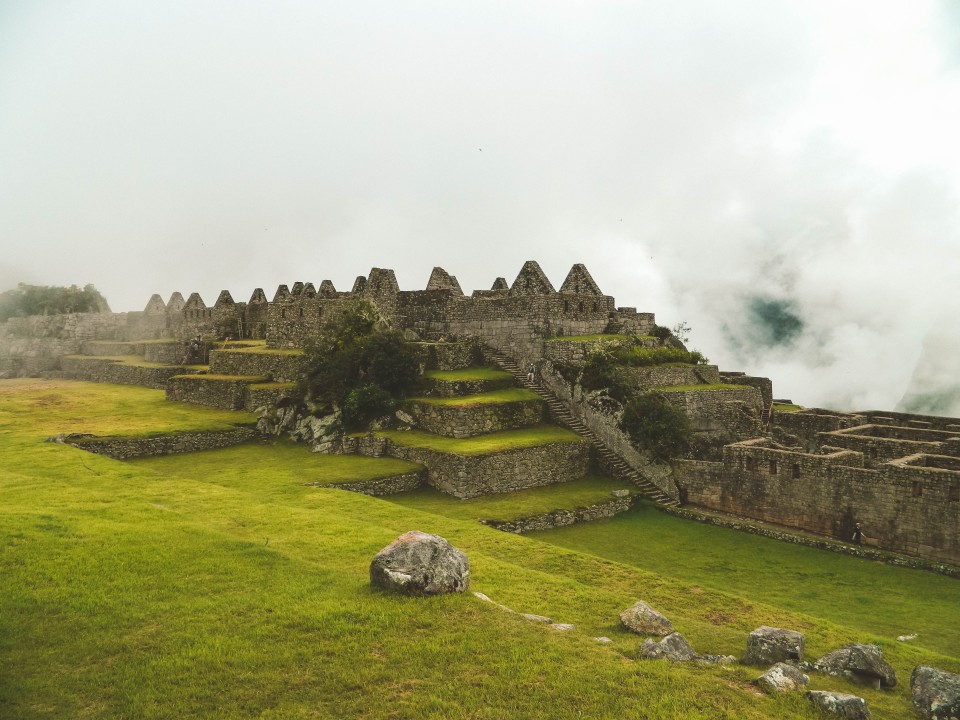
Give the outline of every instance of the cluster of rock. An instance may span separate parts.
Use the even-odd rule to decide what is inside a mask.
[[[895,670],[883,658],[882,649],[875,645],[852,643],[830,652],[812,663],[804,661],[804,635],[794,630],[762,626],[749,633],[744,661],[748,665],[769,665],[768,669],[755,680],[756,685],[768,693],[800,692],[810,683],[806,671],[837,677],[875,688],[893,688],[897,683]],[[466,555],[442,538],[419,531],[411,531],[399,537],[375,556],[370,567],[371,584],[382,589],[406,595],[428,595],[466,591],[469,587],[469,563]],[[699,655],[664,615],[642,600],[620,613],[621,626],[636,634],[661,637],[659,641],[647,636],[638,652],[642,659],[666,659],[671,661],[728,664],[737,662],[734,656]],[[960,675],[920,665],[910,677],[914,704],[923,717],[935,720],[960,720]],[[869,720],[870,714],[866,701],[857,695],[828,691],[807,691],[806,696],[820,711],[850,720]],[[545,623],[558,630],[572,630],[575,626],[565,623],[555,623],[548,617],[526,613],[516,613],[529,620]],[[479,599],[493,603],[491,599],[481,593],[474,593]],[[610,642],[609,638],[599,637],[595,641]],[[514,613],[511,609],[501,605],[502,609]]]
[[[322,408],[312,403],[305,403],[283,400],[273,406],[258,408],[257,430],[266,435],[279,436],[285,434],[295,441],[310,445],[313,451],[323,453],[338,451],[342,432],[340,411],[324,414]]]

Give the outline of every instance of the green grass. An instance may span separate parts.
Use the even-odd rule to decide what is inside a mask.
[[[503,404],[519,402],[540,401],[540,397],[532,391],[522,388],[512,388],[472,395],[434,398],[430,397],[421,397],[409,398],[410,402],[430,405],[466,407],[489,404]]]
[[[250,389],[283,389],[288,390],[296,388],[296,383],[292,382],[265,382],[263,383],[256,383],[249,385]]]
[[[786,413],[802,411],[804,407],[793,404],[781,403],[773,403],[773,408],[775,412],[782,412]]]
[[[463,520],[478,520],[482,519],[508,521],[547,513],[556,510],[570,510],[612,500],[612,490],[631,489],[623,483],[604,477],[591,475],[579,480],[543,487],[463,500],[457,499],[429,487],[412,492],[392,496],[388,499],[400,505]]]
[[[440,381],[447,382],[480,381],[512,379],[512,375],[505,371],[489,367],[473,367],[464,369],[450,371],[428,370],[423,373],[423,377]]]
[[[302,486],[314,460],[281,443],[127,464],[41,440],[58,431],[109,434],[133,428],[202,429],[250,416],[166,401],[161,391],[132,387],[32,380],[0,382],[0,681],[0,718],[44,718],[261,718],[480,718],[487,720],[523,718],[814,719],[818,716],[802,696],[759,696],[750,686],[758,668],[710,668],[635,660],[642,638],[619,629],[617,614],[640,597],[665,612],[698,652],[743,655],[747,632],[762,624],[804,630],[809,658],[854,640],[879,642],[902,681],[891,691],[878,691],[812,675],[811,686],[862,694],[876,720],[912,718],[908,674],[920,662],[960,672],[958,581],[727,532],[697,535],[705,527],[651,512],[582,527],[608,533],[600,547],[563,529],[535,537],[507,535],[453,514],[455,501],[392,502],[336,490]],[[556,632],[466,595],[410,600],[370,591],[368,572],[373,554],[410,528],[441,534],[470,556],[472,588],[520,612],[538,613],[578,626],[569,633]],[[922,633],[909,645],[893,639],[901,631]],[[591,641],[598,634],[612,638],[610,646]],[[568,541],[576,550],[552,544],[557,539]]]
[[[906,569],[758,537],[715,526],[681,520],[655,510],[646,503],[633,512],[602,523],[593,523],[537,534],[543,541],[582,551],[656,573],[663,573],[703,587],[722,587],[751,601],[768,603],[852,628],[862,633],[882,636],[885,649],[895,645],[895,636],[917,633],[918,637],[912,644],[955,656],[960,650],[960,581],[925,571]]]
[[[718,384],[673,385],[669,386],[660,386],[653,389],[665,392],[693,392],[723,390],[741,390],[746,386],[729,384],[718,383]]]
[[[189,454],[142,458],[130,461],[131,465],[150,470],[157,474],[225,484],[237,489],[270,494],[273,498],[281,497],[291,500],[308,497],[312,490],[306,484],[320,485],[362,482],[412,472],[422,468],[419,464],[392,458],[376,458],[351,455],[331,455],[311,453],[306,445],[297,445],[285,440],[276,440],[269,442],[253,443]],[[268,467],[272,482],[264,486],[263,473]],[[224,478],[223,468],[230,468],[229,479]]]
[[[581,437],[570,431],[553,425],[538,425],[530,428],[485,434],[465,439],[455,439],[413,430],[407,431],[383,431],[374,434],[389,439],[398,445],[416,448],[423,448],[463,456],[473,456],[550,444],[583,442]]]

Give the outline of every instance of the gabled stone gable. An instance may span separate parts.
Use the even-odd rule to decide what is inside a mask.
[[[463,294],[461,287],[455,276],[449,275],[442,267],[434,267],[427,284],[426,290],[451,290],[461,295]]]
[[[510,289],[510,296],[522,296],[555,295],[556,291],[536,261],[531,260],[525,263]]]
[[[273,301],[274,303],[279,302],[291,301],[292,297],[287,285],[285,284],[280,284],[274,296]]]
[[[562,294],[572,294],[583,295],[602,296],[603,294],[594,280],[586,268],[583,264],[578,264],[573,265],[562,285],[559,291]]]
[[[249,305],[266,304],[268,301],[266,296],[262,288],[256,288],[253,292],[248,302]]]
[[[144,309],[144,313],[149,314],[160,314],[166,312],[166,306],[159,294],[153,294]]]
[[[231,306],[235,304],[233,299],[230,293],[226,290],[222,290],[219,295],[215,303],[214,307]]]
[[[175,291],[171,295],[167,303],[166,308],[168,313],[173,313],[182,311],[186,304],[182,295],[180,292]]]

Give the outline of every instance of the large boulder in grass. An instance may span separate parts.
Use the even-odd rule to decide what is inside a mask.
[[[854,682],[876,688],[895,686],[897,682],[895,670],[883,658],[883,650],[875,645],[853,643],[831,652],[821,657],[813,666],[817,672],[848,679]]]
[[[865,700],[857,696],[842,693],[826,691],[807,691],[807,698],[818,708],[823,712],[828,713],[847,720],[870,720],[871,716]]]
[[[810,678],[794,666],[784,663],[777,663],[755,680],[755,684],[768,693],[783,693],[795,691],[801,689],[808,684]]]
[[[949,673],[929,666],[918,666],[913,671],[910,682],[914,705],[924,717],[937,720],[944,720],[960,718],[960,674]]]
[[[441,537],[420,531],[410,531],[400,536],[376,555],[370,564],[370,580],[372,585],[387,591],[416,596],[463,592],[469,588],[470,571],[468,557]]]
[[[620,613],[620,620],[622,625],[633,632],[646,635],[666,636],[674,632],[673,624],[667,618],[643,601],[637,601],[634,605]]]
[[[640,657],[647,659],[659,659],[664,658],[673,662],[684,662],[696,659],[697,655],[687,641],[677,631],[657,642],[648,638],[640,648]]]
[[[800,662],[803,658],[804,636],[800,633],[795,631],[765,626],[761,626],[750,633],[747,640],[747,649],[744,662],[749,665],[768,665],[791,660]]]

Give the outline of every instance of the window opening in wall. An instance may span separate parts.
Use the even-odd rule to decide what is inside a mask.
[[[799,479],[801,476],[801,471],[799,463],[794,463],[792,467],[792,477],[795,479]]]
[[[757,471],[757,463],[755,458],[751,457],[746,457],[746,469],[749,471]]]
[[[584,304],[583,302],[579,302],[578,305],[578,310],[579,312],[583,312],[584,310]]]
[[[304,311],[302,307],[299,310],[299,317],[302,318],[303,318],[304,314]]]
[[[774,475],[778,474],[777,460],[769,460],[769,474]]]
[[[564,300],[564,313],[569,312],[569,301]]]
[[[285,317],[285,309],[281,307],[280,314],[281,319],[284,319]]]
[[[952,502],[960,502],[960,485],[952,485],[949,489],[948,499]]]
[[[323,316],[323,307],[321,306],[319,307],[318,308],[318,318]]]
[[[912,486],[912,497],[921,497],[923,493],[923,486],[921,481],[913,481]]]
[[[876,447],[871,447],[869,450],[870,457],[874,459],[878,458],[878,451]]]
[[[598,309],[598,302],[595,301],[592,308],[595,313]]]

